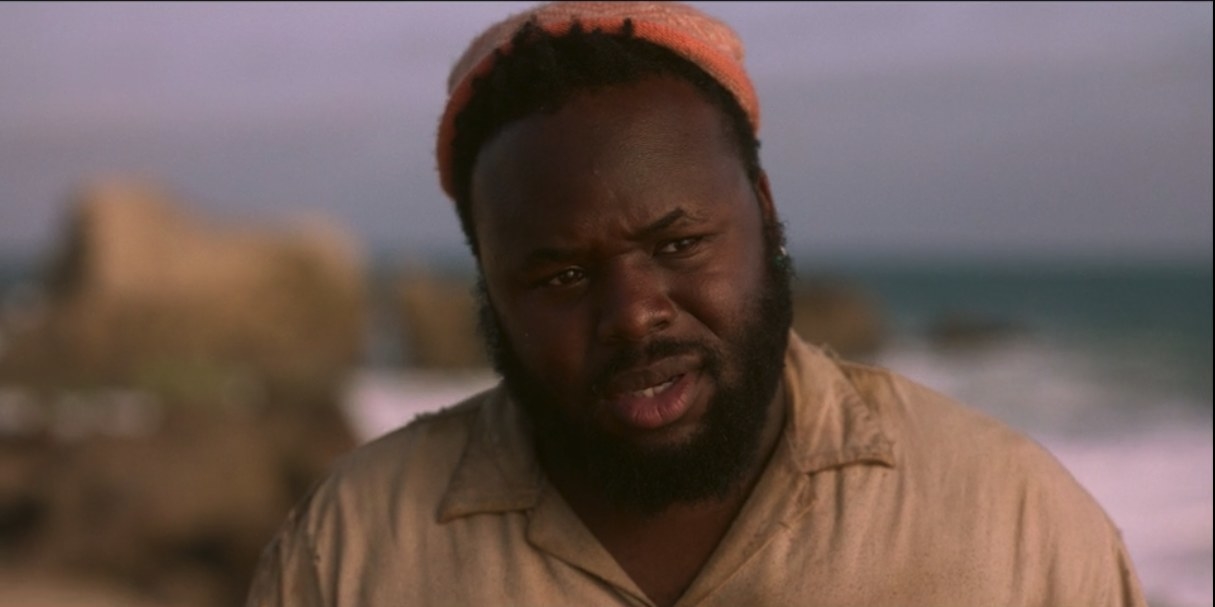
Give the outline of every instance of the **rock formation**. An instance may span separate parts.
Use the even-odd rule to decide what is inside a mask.
[[[410,269],[402,273],[396,293],[406,361],[410,366],[435,369],[464,369],[484,367],[489,365],[477,329],[477,304],[472,290],[473,280],[437,276],[420,269]]]
[[[348,238],[318,220],[280,231],[216,226],[185,214],[159,188],[145,183],[105,182],[82,189],[70,220],[67,237],[49,272],[47,323],[24,335],[18,335],[0,365],[0,377],[40,378],[57,383],[167,382],[182,374],[255,377],[270,384],[270,388],[300,387],[305,392],[331,388],[357,360],[363,335],[364,286],[359,257]]]
[[[281,229],[222,226],[190,216],[159,188],[147,183],[112,181],[83,188],[73,208],[65,240],[48,274],[40,310],[8,330],[0,361],[0,418],[20,421],[21,437],[0,428],[0,570],[14,562],[69,585],[98,582],[161,605],[238,605],[258,555],[292,505],[325,472],[333,458],[355,445],[338,401],[344,383],[362,353],[366,300],[362,262],[350,238],[318,219]]]
[[[941,314],[930,323],[927,331],[930,342],[936,347],[946,349],[968,349],[984,347],[1016,337],[1027,335],[1029,332],[1027,328],[1014,322],[995,317],[971,312],[950,311]]]
[[[825,346],[846,358],[868,359],[876,352],[886,338],[886,330],[881,311],[876,301],[857,286],[839,278],[813,278],[796,282],[794,286],[794,329],[808,342]]]

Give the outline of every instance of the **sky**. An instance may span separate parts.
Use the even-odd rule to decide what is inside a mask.
[[[822,258],[1035,258],[1212,259],[1212,3],[693,3],[733,26],[742,37],[762,108],[761,155],[795,255]],[[191,213],[223,221],[274,224],[300,213],[320,213],[356,235],[367,252],[404,258],[462,257],[465,250],[453,209],[437,185],[433,148],[447,72],[470,39],[492,23],[531,3],[124,3],[0,3],[0,256],[45,256],[61,236],[72,192],[88,179],[114,173],[154,178],[180,197]]]

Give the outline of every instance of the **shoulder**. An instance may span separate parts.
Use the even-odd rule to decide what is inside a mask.
[[[406,425],[351,452],[337,462],[329,476],[320,482],[296,505],[262,555],[247,605],[306,605],[333,604],[340,591],[338,580],[352,571],[358,572],[385,558],[384,552],[392,543],[380,541],[387,536],[402,539],[434,519],[438,503],[468,441],[475,420],[494,392],[490,389],[442,411],[421,415]]]
[[[972,543],[972,549],[957,552],[1021,572],[1045,604],[1137,604],[1139,589],[1119,532],[1100,505],[1044,446],[1004,423],[892,371],[841,361],[839,367],[860,395],[869,402],[894,442],[899,494],[915,516],[914,526],[925,532],[924,545]]]
[[[393,528],[432,519],[453,472],[460,461],[478,417],[495,390],[487,390],[442,410],[419,415],[406,425],[357,448],[338,460],[331,471],[296,508],[294,515],[300,518],[301,531],[322,541],[340,528],[345,539],[375,533],[375,529]]]
[[[896,474],[889,476],[908,536],[916,539],[924,562],[943,563],[976,579],[1017,580],[1014,604],[1095,604],[1142,605],[1141,591],[1119,532],[1100,505],[1046,448],[1004,423],[892,371],[859,364],[836,361],[839,368],[860,397],[866,401],[894,443]]]
[[[841,361],[839,367],[854,389],[877,413],[885,429],[898,445],[898,457],[910,464],[932,463],[937,466],[970,468],[989,471],[996,467],[1008,472],[1031,473],[1040,480],[1056,481],[1075,485],[1074,480],[1048,451],[1026,435],[995,418],[893,371],[861,364]]]
[[[489,390],[472,396],[456,404],[437,411],[422,413],[405,425],[363,445],[338,460],[334,467],[332,481],[340,483],[359,482],[368,477],[390,476],[404,472],[418,463],[419,456],[423,457],[429,469],[443,461],[456,459],[468,439],[475,420],[493,391]]]
[[[973,505],[967,510],[992,522],[989,515],[1000,514],[997,518],[1018,517],[1046,517],[1055,522],[1088,529],[1101,535],[1113,528],[1102,508],[1050,451],[1025,434],[988,415],[892,371],[861,364],[837,361],[838,367],[861,398],[866,401],[894,445],[895,467],[906,488],[929,503],[948,503],[956,514],[961,503]]]

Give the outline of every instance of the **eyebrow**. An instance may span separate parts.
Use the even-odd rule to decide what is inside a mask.
[[[677,208],[638,230],[632,239],[641,240],[649,238],[673,225],[680,220],[689,217],[688,213],[682,208]],[[527,263],[531,264],[545,262],[563,262],[571,260],[577,256],[577,251],[569,248],[553,247],[540,247],[531,251],[527,256]]]
[[[681,219],[688,217],[687,212],[681,207],[673,210],[662,217],[639,230],[635,238],[638,239],[645,239],[668,228]]]

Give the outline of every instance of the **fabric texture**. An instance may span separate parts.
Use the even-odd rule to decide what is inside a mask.
[[[837,361],[792,335],[784,373],[788,415],[780,443],[735,522],[677,606],[797,605],[834,606],[1141,606],[1145,603],[1120,535],[1100,507],[1045,450],[1007,427],[891,372]],[[353,452],[291,515],[265,552],[248,601],[248,607],[447,605],[652,605],[545,479],[519,411],[499,386],[438,414],[428,415]]]
[[[455,118],[472,97],[472,84],[475,79],[491,70],[497,52],[509,53],[511,39],[523,24],[531,20],[544,31],[557,35],[565,34],[576,21],[587,31],[598,29],[610,33],[620,33],[627,18],[632,22],[635,37],[666,47],[697,65],[731,92],[748,117],[753,129],[759,133],[759,104],[755,90],[743,66],[744,52],[742,42],[727,25],[689,6],[672,2],[558,2],[543,5],[514,15],[492,26],[474,40],[455,65],[448,78],[448,100],[439,125],[436,154],[441,185],[450,198],[455,196],[452,172],[454,129]]]

